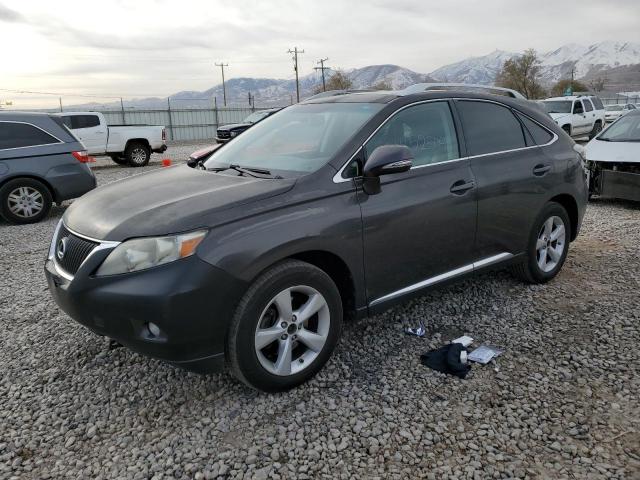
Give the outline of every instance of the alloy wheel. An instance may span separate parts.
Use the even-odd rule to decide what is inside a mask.
[[[540,230],[536,244],[536,254],[538,267],[545,273],[552,271],[560,262],[566,246],[566,230],[562,218],[556,216],[552,216],[545,221]]]
[[[141,164],[145,162],[146,160],[146,151],[142,148],[137,148],[133,149],[131,153],[131,160],[136,164]]]
[[[263,368],[274,375],[285,376],[297,374],[312,364],[325,345],[329,334],[331,321],[328,303],[322,294],[310,286],[300,285],[284,289],[271,300],[263,311],[256,328],[254,343],[256,355]]]
[[[17,216],[25,219],[34,217],[40,213],[44,206],[44,200],[42,195],[37,189],[27,186],[23,186],[17,188],[10,192],[7,199],[10,212]]]

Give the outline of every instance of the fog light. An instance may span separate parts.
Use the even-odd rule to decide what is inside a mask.
[[[156,337],[160,336],[160,329],[157,325],[152,322],[148,322],[146,325],[149,332],[151,336]]]

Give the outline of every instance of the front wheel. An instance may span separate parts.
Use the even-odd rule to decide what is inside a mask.
[[[272,392],[288,390],[306,381],[316,374],[328,360],[340,336],[343,315],[341,297],[335,284],[325,272],[310,264],[295,260],[289,260],[274,266],[259,277],[251,286],[240,302],[229,329],[226,344],[226,358],[233,374],[250,387],[263,391]]]
[[[595,123],[593,128],[590,134],[589,135],[589,140],[593,139],[596,136],[601,132],[603,128],[601,122],[600,123],[599,121]]]
[[[513,267],[513,271],[519,278],[530,283],[545,283],[552,279],[559,273],[566,259],[571,235],[571,224],[567,213],[563,206],[554,202],[550,202],[543,209],[538,217],[530,234],[526,261]]]
[[[16,224],[24,224],[40,222],[50,211],[52,204],[52,195],[48,188],[42,182],[29,178],[20,178],[9,181],[0,188],[0,216],[4,217],[8,222]]]

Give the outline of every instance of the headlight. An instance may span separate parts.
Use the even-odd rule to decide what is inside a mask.
[[[230,133],[230,137],[234,137],[237,136],[238,132],[234,131],[231,131]]]
[[[191,233],[162,237],[139,238],[126,241],[115,248],[104,261],[97,271],[98,276],[112,275],[142,270],[161,265],[192,255],[207,233],[206,231],[196,231]]]

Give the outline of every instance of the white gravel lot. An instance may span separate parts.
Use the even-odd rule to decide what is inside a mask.
[[[251,391],[225,374],[199,376],[141,356],[93,334],[63,314],[49,296],[42,269],[52,230],[66,207],[56,207],[48,220],[32,226],[10,226],[0,221],[0,443],[0,479],[93,478],[263,478],[382,478],[485,479],[489,478],[626,479],[640,478],[640,382],[638,345],[640,341],[640,257],[640,204],[599,200],[589,206],[581,236],[573,245],[560,277],[543,287],[521,284],[505,272],[489,273],[431,293],[376,317],[348,324],[333,360],[311,382],[288,393],[269,395]],[[493,365],[475,366],[465,381],[437,373],[421,365],[418,355],[464,333],[507,350]],[[95,166],[100,184],[157,167],[161,157],[181,161],[201,145],[173,146],[143,170],[110,165],[101,159]],[[403,328],[423,318],[430,329],[423,340],[402,334]]]

